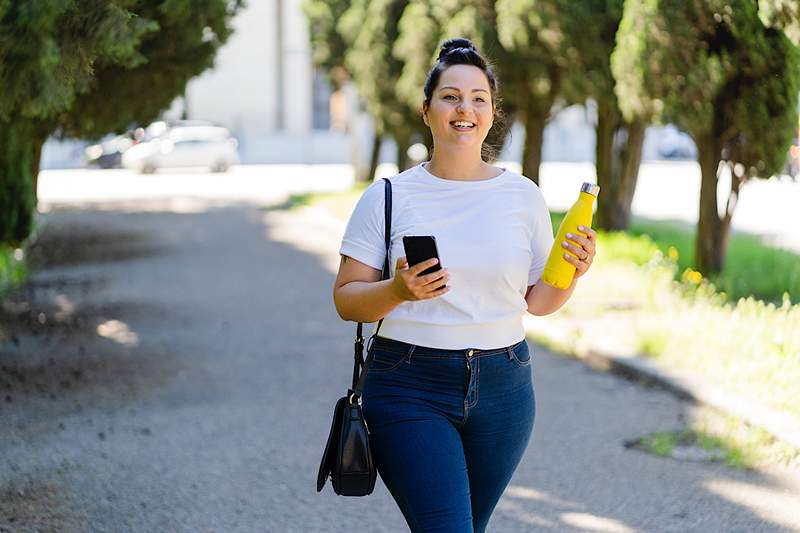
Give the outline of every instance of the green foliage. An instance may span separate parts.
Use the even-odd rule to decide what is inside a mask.
[[[784,293],[788,293],[793,301],[800,302],[800,255],[791,251],[766,245],[761,238],[743,233],[734,233],[731,238],[726,269],[720,274],[710,277],[710,281],[732,301],[752,296],[759,299],[778,304],[782,303]],[[651,221],[641,218],[633,220],[630,230],[631,235],[649,239],[666,256],[673,256],[677,264],[677,279],[695,264],[693,254],[693,242],[696,237],[696,229],[683,224]],[[622,246],[628,251],[618,257],[643,257],[651,250],[651,246],[638,244],[633,240]],[[647,261],[634,261],[638,264],[643,264]]]
[[[187,82],[212,66],[217,50],[225,43],[232,32],[231,20],[242,4],[242,0],[206,0],[199,2],[184,0],[165,0],[158,2],[143,0],[126,0],[129,24],[145,25],[152,30],[142,36],[134,57],[127,61],[99,61],[94,64],[93,75],[89,83],[89,91],[79,94],[74,105],[58,117],[58,127],[65,137],[99,137],[111,131],[122,131],[134,123],[145,124],[157,118],[172,102],[175,98],[184,94]]]
[[[333,86],[338,89],[349,76],[344,65],[344,59],[347,48],[347,44],[344,38],[336,29],[340,19],[352,3],[348,0],[303,0],[301,5],[308,22],[311,42],[312,57],[313,63],[327,73]]]
[[[401,98],[396,89],[404,64],[394,55],[394,47],[399,35],[399,22],[403,12],[408,4],[408,0],[356,0],[340,19],[337,29],[349,44],[345,60],[346,67],[352,75],[360,96],[364,100],[366,108],[375,121],[378,134],[391,134],[397,142],[400,153],[398,164],[402,168],[406,158],[403,152],[414,133],[424,137],[426,129],[420,117],[420,106],[411,106]]]
[[[0,245],[0,297],[9,290],[23,282],[27,276],[27,272],[22,251],[5,245]]]
[[[777,27],[783,29],[787,36],[795,45],[800,46],[800,3],[795,0],[758,0],[759,10],[759,16],[764,24],[769,27]]]
[[[764,26],[758,5],[751,1],[648,0],[640,2],[627,2],[618,34],[618,45],[612,56],[612,70],[617,80],[616,92],[627,120],[638,117],[675,123],[693,136],[699,146],[711,141],[717,159],[741,164],[736,175],[770,177],[780,169],[797,123],[797,97],[800,86],[800,61],[797,49],[780,29]]]
[[[3,89],[0,99],[0,121],[7,121],[14,115],[42,120],[51,119],[72,106],[78,94],[89,90],[96,65],[106,63],[121,63],[132,66],[145,60],[137,50],[144,36],[158,28],[157,22],[133,16],[127,9],[132,2],[82,2],[65,0],[49,2],[10,2],[0,6],[0,49],[2,53],[0,64],[0,85]]]
[[[187,81],[211,66],[215,53],[231,33],[230,20],[241,5],[241,0],[206,0],[199,2],[184,0],[122,0],[98,2],[93,0],[61,0],[45,2],[0,2],[0,166],[0,242],[21,243],[31,230],[40,150],[47,136],[91,138],[126,129],[133,123],[147,123],[154,119],[184,92]]]

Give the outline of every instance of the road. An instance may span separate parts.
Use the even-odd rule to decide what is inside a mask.
[[[330,296],[342,227],[314,210],[297,213],[215,201],[172,202],[165,198],[78,206],[52,203],[42,221],[39,245],[31,253],[39,266],[28,287],[3,303],[0,323],[0,532],[342,532],[354,529],[378,533],[404,532],[404,522],[382,483],[369,498],[340,498],[327,487],[322,494],[315,493],[316,470],[328,430],[333,403],[344,391],[350,375],[353,326],[338,320]],[[533,439],[489,526],[491,532],[800,532],[800,478],[779,469],[742,473],[717,464],[658,458],[625,446],[624,442],[654,431],[678,429],[694,407],[664,392],[591,371],[581,364],[533,345],[538,411]]]
[[[39,197],[43,206],[60,203],[96,204],[106,202],[133,202],[158,200],[172,209],[191,210],[198,201],[205,205],[211,202],[273,203],[285,199],[287,194],[317,190],[341,190],[352,185],[352,173],[348,165],[247,165],[233,168],[230,172],[218,175],[188,171],[139,175],[123,170],[49,170],[41,173],[39,181]],[[800,234],[797,230],[796,206],[800,205],[800,183],[784,177],[767,180],[750,180],[742,188],[735,211],[732,224],[734,230],[762,235],[772,244],[800,251]],[[693,225],[697,222],[700,185],[698,164],[686,161],[656,161],[642,163],[632,207],[633,215],[665,220],[675,220]],[[595,181],[595,170],[591,163],[544,162],[540,170],[542,190],[550,209],[566,210],[575,200],[582,181]],[[389,164],[379,166],[378,177],[392,175],[397,167]],[[725,189],[729,182],[723,177],[720,184],[719,205],[723,209]],[[519,163],[500,161],[499,165],[520,172]]]

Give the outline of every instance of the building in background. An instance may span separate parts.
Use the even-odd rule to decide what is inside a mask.
[[[186,118],[210,120],[228,127],[240,141],[240,154],[243,163],[297,163],[348,162],[350,149],[347,135],[340,129],[331,128],[331,91],[323,76],[312,67],[307,21],[300,8],[300,0],[262,0],[248,3],[234,20],[234,32],[226,44],[219,52],[214,67],[189,83],[183,104]]]

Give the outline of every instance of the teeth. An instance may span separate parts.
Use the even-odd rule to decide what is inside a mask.
[[[474,126],[474,124],[469,122],[454,122],[453,124],[458,127],[470,127]]]

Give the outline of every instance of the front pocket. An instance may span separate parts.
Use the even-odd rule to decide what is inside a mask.
[[[531,361],[530,349],[526,340],[523,340],[512,348],[511,352],[513,359],[518,365],[522,366],[526,366],[530,365]]]
[[[380,373],[389,372],[395,369],[407,359],[407,353],[400,353],[393,351],[372,347],[373,352],[372,361],[369,363],[368,372],[375,372]]]

